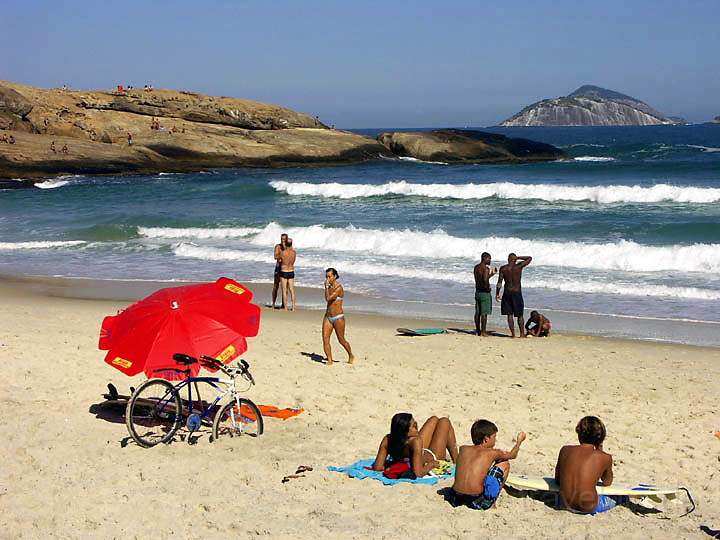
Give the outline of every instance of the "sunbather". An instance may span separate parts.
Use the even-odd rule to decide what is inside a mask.
[[[397,413],[392,417],[390,432],[382,440],[373,466],[373,470],[384,471],[391,465],[406,464],[404,472],[417,477],[423,477],[438,465],[438,460],[446,460],[448,452],[453,463],[458,459],[458,450],[453,426],[447,417],[439,418],[435,416],[430,417],[419,430],[417,422],[410,413]]]

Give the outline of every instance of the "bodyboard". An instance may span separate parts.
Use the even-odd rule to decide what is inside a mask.
[[[447,333],[447,330],[443,328],[419,328],[415,329],[401,328],[397,328],[396,330],[399,334],[411,336],[423,336],[432,335],[443,334]]]
[[[664,495],[669,498],[675,497],[680,490],[680,487],[664,486],[658,486],[653,484],[643,483],[638,483],[634,484],[613,484],[607,487],[599,485],[596,487],[598,495],[606,495],[636,497],[640,497]],[[554,492],[559,492],[559,486],[553,477],[547,477],[519,475],[509,474],[506,484],[518,490],[530,490]]]

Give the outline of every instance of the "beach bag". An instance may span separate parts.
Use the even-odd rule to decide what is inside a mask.
[[[415,474],[412,470],[410,463],[403,461],[404,462],[395,463],[385,468],[383,472],[384,476],[390,479],[409,479],[413,480],[417,478]]]

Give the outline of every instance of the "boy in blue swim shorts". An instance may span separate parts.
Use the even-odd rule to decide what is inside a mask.
[[[626,501],[626,497],[614,497],[598,494],[596,488],[598,481],[604,486],[611,486],[613,479],[612,456],[603,450],[603,444],[606,434],[605,426],[600,419],[594,416],[586,416],[576,425],[576,431],[580,445],[566,445],[559,452],[555,473],[555,478],[560,487],[559,506],[574,513],[593,514],[605,512]]]
[[[452,506],[468,506],[469,508],[486,510],[494,506],[510,470],[509,461],[517,457],[520,446],[526,437],[525,433],[520,432],[511,451],[495,449],[496,439],[498,430],[494,423],[487,420],[478,420],[473,424],[471,431],[472,445],[461,446],[456,464],[455,480],[452,488],[446,498]]]

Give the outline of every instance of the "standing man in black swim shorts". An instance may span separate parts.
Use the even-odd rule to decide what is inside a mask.
[[[499,276],[496,288],[496,301],[501,302],[501,314],[507,316],[508,324],[510,330],[513,338],[517,337],[515,331],[513,317],[517,317],[520,334],[520,337],[526,337],[524,323],[524,301],[522,296],[521,283],[522,270],[531,263],[532,257],[528,256],[518,256],[514,253],[508,254],[508,264],[502,266],[499,271]],[[505,288],[501,300],[500,296],[503,280],[505,281]]]
[[[296,305],[294,284],[295,274],[294,266],[297,255],[293,246],[293,242],[291,238],[286,238],[285,247],[281,254],[281,258],[280,279],[282,292],[283,306],[283,310],[288,310],[288,292],[291,301],[289,310],[294,311]]]
[[[280,284],[281,259],[282,260],[281,255],[285,248],[288,237],[288,233],[282,233],[280,239],[280,243],[275,245],[274,250],[274,258],[276,262],[274,273],[274,279],[272,291],[272,296],[271,301],[273,309],[276,307],[276,301]],[[285,307],[283,302],[281,309]]]

